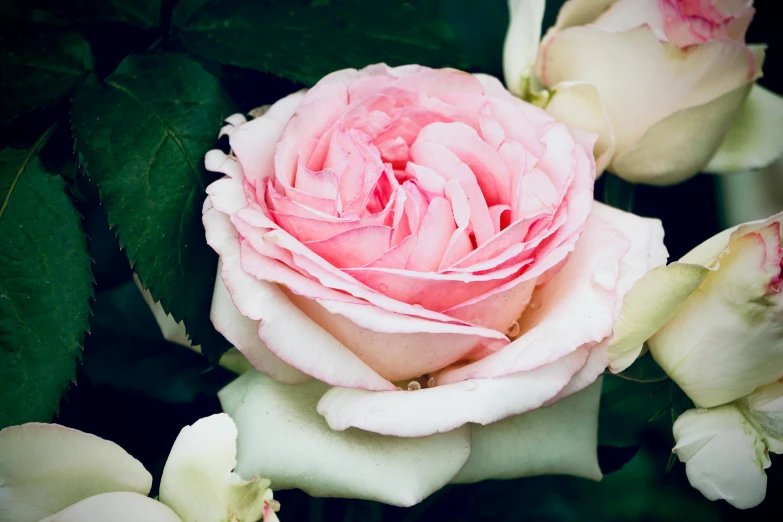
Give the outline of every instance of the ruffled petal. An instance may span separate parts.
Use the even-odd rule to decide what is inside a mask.
[[[610,334],[615,315],[615,308],[618,297],[616,293],[621,263],[631,247],[631,240],[612,224],[595,215],[591,215],[569,259],[553,279],[536,290],[519,322],[520,328],[519,337],[503,349],[480,360],[460,368],[448,369],[439,378],[439,382],[450,383],[468,379],[493,377],[531,370],[552,362],[585,345],[599,342]]]
[[[393,385],[381,377],[308,317],[290,301],[276,284],[258,280],[245,272],[241,265],[238,233],[227,216],[207,206],[203,215],[207,241],[220,255],[222,266],[220,275],[231,296],[232,301],[241,315],[258,323],[258,336],[267,348],[286,363],[309,375],[346,386],[360,386],[364,388],[382,390],[394,389]],[[248,350],[246,355],[251,362],[255,359],[261,361],[266,354],[263,350],[251,351],[260,345],[244,345]],[[316,358],[309,348],[314,345],[319,347]],[[259,362],[259,369],[263,370],[267,364]],[[290,332],[298,332],[295,337]]]
[[[341,431],[352,427],[396,437],[419,437],[451,431],[469,422],[486,425],[507,417],[535,409],[550,400],[568,384],[574,374],[584,367],[589,351],[583,347],[552,363],[532,371],[517,373],[494,379],[477,379],[412,391],[400,391],[377,393],[357,389],[333,388],[326,393],[318,404],[318,409],[333,430]]]

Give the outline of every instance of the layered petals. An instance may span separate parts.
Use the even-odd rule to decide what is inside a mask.
[[[552,280],[535,291],[527,310],[520,320],[518,337],[505,348],[468,365],[445,370],[439,377],[439,383],[448,383],[475,378],[496,377],[537,368],[554,361],[583,346],[593,346],[611,334],[615,318],[619,315],[623,297],[638,279],[649,270],[664,263],[667,255],[662,243],[663,232],[659,222],[642,218],[596,203],[573,253]],[[576,323],[576,317],[585,317],[584,322]],[[567,330],[561,327],[566,321],[571,325]],[[583,314],[583,310],[590,310],[589,317]]]

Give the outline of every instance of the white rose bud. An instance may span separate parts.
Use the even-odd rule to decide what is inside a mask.
[[[753,83],[761,76],[765,46],[745,44],[745,32],[755,12],[751,0],[684,2],[668,0],[570,0],[562,6],[555,24],[538,44],[545,0],[509,0],[510,22],[504,50],[504,71],[507,85],[513,93],[536,101],[555,117],[573,127],[600,134],[594,151],[600,171],[603,167],[629,181],[658,185],[678,183],[702,170],[723,173],[763,167],[779,157],[783,148],[783,99]]]
[[[760,389],[748,397],[735,403],[708,409],[692,409],[680,416],[674,424],[674,435],[677,443],[673,451],[686,466],[686,473],[691,484],[711,500],[723,499],[739,509],[753,508],[762,502],[766,495],[767,478],[764,470],[770,466],[769,452],[783,453],[783,383],[777,382]]]

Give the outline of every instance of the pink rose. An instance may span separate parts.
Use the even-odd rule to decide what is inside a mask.
[[[714,40],[729,39],[743,43],[746,32],[755,12],[752,6],[754,0],[661,0],[660,3],[663,20],[663,29],[667,39],[680,47],[684,47]]]
[[[326,76],[310,90],[297,92],[275,103],[261,117],[245,123],[243,117],[232,117],[222,132],[228,133],[233,156],[214,150],[206,156],[207,168],[228,175],[209,186],[203,214],[208,243],[219,253],[222,264],[213,302],[212,322],[259,370],[284,383],[301,383],[313,377],[333,387],[319,400],[318,411],[335,431],[352,427],[396,437],[421,437],[457,429],[467,423],[486,424],[547,405],[592,383],[607,365],[604,340],[610,336],[625,292],[650,268],[665,262],[661,224],[594,203],[593,135],[575,134],[539,109],[510,95],[496,79],[447,69],[375,65],[359,70],[342,70]]]

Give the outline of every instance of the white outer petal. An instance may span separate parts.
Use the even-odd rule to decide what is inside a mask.
[[[246,481],[231,473],[236,465],[236,447],[237,429],[231,418],[225,414],[216,414],[199,420],[191,426],[183,427],[172,448],[163,471],[160,488],[160,501],[174,510],[183,522],[208,522],[231,520],[237,522],[255,522],[262,517],[265,500],[264,496],[270,481],[256,477]]]
[[[673,429],[676,445],[673,450],[686,466],[686,473],[690,483],[710,500],[724,499],[732,505],[741,509],[754,507],[761,503],[766,493],[767,478],[764,470],[771,465],[762,437],[733,404],[715,408],[689,410],[678,418]]]
[[[35,522],[58,512],[84,499],[103,493],[125,491],[148,495],[153,480],[143,465],[114,443],[80,431],[54,424],[29,423],[24,425],[8,427],[0,431],[0,519],[4,522]]]
[[[587,348],[580,348],[554,362],[533,370],[489,379],[473,379],[410,392],[404,391],[375,392],[361,389],[331,388],[318,402],[318,412],[323,415],[331,428],[340,431],[353,427],[396,437],[419,437],[451,431],[469,422],[486,425],[507,417],[536,409],[556,396],[585,364],[588,354]]]
[[[260,473],[271,479],[276,489],[300,488],[312,496],[330,496],[373,500],[399,506],[411,506],[441,488],[452,479],[467,460],[470,450],[470,428],[466,426],[449,433],[410,439],[384,436],[355,429],[334,433],[316,410],[316,405],[329,386],[316,380],[294,386],[279,383],[257,372],[247,372],[218,393],[224,410],[232,416],[239,429],[237,473],[242,476],[250,476]]]
[[[113,492],[93,496],[83,500],[39,522],[182,522],[178,516],[169,508],[163,504],[146,496],[129,492]]]
[[[548,407],[539,409],[485,426],[472,425],[472,454],[452,483],[469,483],[489,479],[504,479],[546,474],[567,474],[597,480],[602,477],[597,458],[598,411],[601,392],[601,378],[589,387]]]

